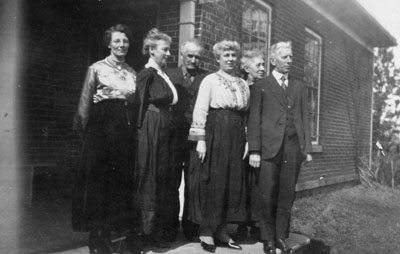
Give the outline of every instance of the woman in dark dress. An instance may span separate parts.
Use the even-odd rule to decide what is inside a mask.
[[[240,251],[241,247],[232,240],[227,231],[227,222],[241,222],[246,220],[246,193],[244,163],[243,158],[245,151],[246,138],[245,129],[245,117],[248,106],[250,92],[246,82],[235,75],[240,48],[238,43],[233,41],[222,41],[214,45],[214,54],[220,67],[218,71],[207,76],[201,82],[193,114],[193,121],[188,138],[197,142],[197,157],[191,158],[190,176],[192,180],[189,192],[191,196],[189,202],[191,210],[189,219],[200,225],[200,238],[203,249],[214,253],[216,244]],[[192,178],[197,175],[197,179]]]
[[[136,171],[137,197],[142,216],[142,227],[145,237],[153,245],[160,248],[167,248],[171,246],[165,241],[165,219],[168,217],[163,215],[163,211],[173,208],[168,206],[168,200],[166,196],[168,192],[168,178],[172,175],[169,170],[173,170],[171,157],[173,128],[171,116],[171,106],[177,103],[178,99],[177,92],[169,78],[165,73],[163,69],[170,54],[169,50],[171,39],[168,35],[160,32],[156,29],[153,29],[148,32],[143,44],[143,53],[149,56],[148,62],[143,70],[138,74],[137,85],[137,95],[140,105],[137,125],[138,129],[138,139]]]
[[[73,231],[90,232],[89,241],[90,253],[113,253],[110,238],[110,231],[123,231],[125,227],[134,225],[133,192],[134,144],[135,122],[131,121],[136,118],[133,102],[136,89],[136,72],[125,61],[125,57],[128,51],[131,34],[130,30],[124,25],[118,24],[107,30],[104,34],[104,41],[110,50],[110,56],[93,64],[89,67],[83,87],[76,116],[74,120],[74,129],[83,131],[83,146],[73,195],[72,216]],[[139,247],[136,253],[143,253]]]

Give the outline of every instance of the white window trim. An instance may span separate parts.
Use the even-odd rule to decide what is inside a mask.
[[[310,34],[312,36],[316,39],[317,39],[320,45],[320,52],[318,62],[319,60],[319,64],[318,83],[318,97],[317,114],[316,139],[316,141],[312,141],[313,146],[314,145],[318,145],[319,144],[320,132],[320,108],[321,100],[320,96],[321,90],[321,83],[322,63],[322,46],[323,44],[322,37],[315,32],[310,29],[306,27],[305,29],[306,33]]]

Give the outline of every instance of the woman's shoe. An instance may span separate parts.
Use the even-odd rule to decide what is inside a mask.
[[[94,230],[90,232],[88,245],[90,254],[110,254],[114,253],[113,250],[111,243],[110,236],[109,232],[104,231],[100,230]]]
[[[231,240],[227,242],[223,242],[217,239],[216,240],[216,245],[222,247],[224,247],[236,250],[242,250],[242,247],[238,244],[232,240]]]
[[[202,241],[201,242],[201,246],[203,249],[204,250],[208,252],[215,253],[216,247],[214,244],[208,244]]]

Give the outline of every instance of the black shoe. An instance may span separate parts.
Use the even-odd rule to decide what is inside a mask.
[[[288,254],[292,254],[295,252],[290,248],[288,247],[283,239],[279,238],[278,237],[276,244],[277,248],[278,248],[284,253]]]
[[[203,249],[204,250],[208,252],[215,253],[216,247],[214,244],[208,244],[202,241],[201,242],[201,246]]]
[[[230,242],[223,242],[219,240],[216,238],[215,237],[216,246],[220,247],[224,247],[236,250],[242,250],[242,247],[238,244],[237,243],[232,241]]]
[[[276,254],[276,249],[275,245],[273,241],[265,241],[264,244],[263,249],[265,254]]]

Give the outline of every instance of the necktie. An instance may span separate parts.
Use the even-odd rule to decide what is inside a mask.
[[[280,80],[281,80],[281,86],[286,93],[287,86],[285,80],[286,82],[286,80],[285,76],[282,76]]]

